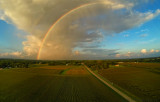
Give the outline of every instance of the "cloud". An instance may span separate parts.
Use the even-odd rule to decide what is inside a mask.
[[[151,49],[149,53],[146,52],[147,54],[140,55],[140,57],[159,57],[160,55],[160,54],[159,50],[157,50]]]
[[[16,58],[22,58],[23,57],[21,52],[15,51],[17,52],[6,53],[8,52],[4,53],[0,53],[0,57],[7,58],[15,57]]]
[[[75,48],[80,48],[83,54],[79,51],[80,55],[79,58],[86,56],[87,57],[93,58],[92,55],[97,56],[104,58],[104,55],[112,56],[118,53],[116,52],[111,53],[112,49],[108,50],[103,50],[99,48],[101,46],[94,46],[94,49],[86,49],[85,47],[91,48],[93,45],[97,45],[102,42],[105,36],[111,35],[115,33],[119,33],[132,28],[140,25],[152,19],[160,14],[160,10],[156,10],[155,12],[147,12],[143,13],[131,10],[137,3],[130,1],[121,0],[121,1],[117,0],[111,1],[113,0],[74,0],[76,1],[68,0],[1,0],[0,5],[0,19],[1,19],[9,23],[14,25],[18,28],[27,32],[29,35],[26,36],[26,41],[23,42],[23,49],[22,53],[25,56],[32,57],[36,58],[41,43],[43,38],[50,27],[54,23],[64,14],[77,7],[81,5],[86,4],[98,2],[104,2],[94,5],[93,5],[79,9],[67,16],[56,24],[54,28],[50,33],[44,44],[42,51],[40,55],[40,59],[74,59],[75,53]],[[108,32],[104,34],[101,30]],[[91,54],[86,53],[91,51]]]
[[[148,29],[143,29],[139,32],[148,32],[150,30]]]
[[[120,54],[116,54],[115,57],[120,57],[121,55]]]
[[[156,52],[157,53],[160,51],[158,50],[151,49],[150,52],[152,53]]]
[[[147,37],[149,35],[147,34],[141,34],[140,37]]]
[[[0,53],[1,58],[3,56],[8,56],[10,54],[8,53]]]
[[[142,53],[144,54],[148,52],[147,51],[146,49],[142,49],[141,52]]]
[[[148,40],[138,42],[138,43],[143,44],[148,44],[153,42],[157,40],[156,38]]]
[[[125,35],[123,36],[125,37],[129,37],[129,35],[127,34]]]
[[[153,49],[150,50],[151,54],[152,53],[156,51]]]
[[[125,56],[130,57],[132,53],[131,52],[127,52],[127,54],[125,54]]]
[[[78,51],[79,50],[75,51],[75,55],[79,55],[81,53]]]
[[[24,52],[26,56],[32,56],[33,57],[33,55],[36,55],[38,52],[41,42],[38,38],[32,35],[28,35],[27,37],[27,41],[24,41],[23,44],[24,45],[23,52]],[[35,57],[37,56],[34,56]]]
[[[144,33],[145,31],[145,33],[149,31],[149,29],[143,29],[135,33]]]
[[[117,51],[118,52],[115,56],[116,59],[131,58],[145,58],[154,57],[158,57],[160,54],[159,49],[156,53],[156,50],[152,49],[151,49],[148,53],[146,49],[142,49],[141,52],[126,52],[120,53]]]
[[[14,52],[10,53],[10,55],[17,56],[21,56],[22,53],[17,51],[18,52]]]
[[[88,48],[84,49],[81,51],[81,54],[84,54],[82,55],[88,57],[88,59],[111,59],[109,58],[113,59],[114,58],[117,53],[118,55],[118,49],[111,49],[113,50],[109,49],[99,48],[87,49]]]

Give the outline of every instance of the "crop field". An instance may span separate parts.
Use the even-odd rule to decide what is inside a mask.
[[[0,102],[123,102],[127,101],[125,100],[111,89],[106,86],[94,77],[89,73],[87,71],[83,66],[49,66],[45,65],[41,66],[34,65],[36,66],[31,66],[34,68],[22,68],[4,69],[0,70]]]
[[[117,66],[111,68],[99,70],[98,73],[110,81],[119,86],[127,90],[140,98],[145,102],[160,102],[160,72],[159,74],[160,64],[158,63],[121,63],[119,67],[115,67]]]

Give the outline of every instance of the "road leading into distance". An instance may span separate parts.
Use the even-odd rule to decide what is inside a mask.
[[[137,102],[135,100],[130,97],[126,94],[119,90],[109,83],[102,78],[98,75],[96,74],[84,64],[81,64],[85,66],[84,67],[94,76],[103,83],[109,87],[120,95],[124,98],[130,102]]]

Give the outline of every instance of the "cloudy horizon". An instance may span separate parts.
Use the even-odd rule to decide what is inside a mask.
[[[69,60],[73,59],[77,60],[90,59],[111,59],[134,58],[160,57],[160,38],[159,34],[160,30],[160,2],[157,0],[141,0],[143,1],[135,0],[69,0],[14,0],[1,0],[0,3],[0,58],[7,58],[30,59],[57,60]]]

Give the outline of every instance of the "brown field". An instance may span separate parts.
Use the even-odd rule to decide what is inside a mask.
[[[59,70],[64,70],[70,67],[71,66],[62,66],[64,67],[60,66],[43,66],[38,68],[52,69]]]
[[[69,66],[67,69],[66,66],[45,66],[47,67],[42,66],[45,68],[40,68],[36,67],[32,68],[17,68],[0,70],[0,102],[126,102],[126,100],[111,89],[102,83],[90,74],[85,69],[83,66]],[[50,68],[52,69],[48,69],[48,67]]]
[[[69,68],[70,66],[63,65],[62,67],[62,65],[50,66],[47,64],[35,64],[29,67],[32,68],[39,68],[50,69],[63,70]]]
[[[131,62],[133,63],[129,62],[131,63],[121,63],[120,65],[124,66],[133,67],[142,68],[149,71],[156,73],[160,73],[160,63],[141,63]]]
[[[160,69],[160,64],[154,63],[124,63],[119,67],[114,67],[107,69],[99,70],[99,72],[98,73],[112,82],[117,85],[127,90],[135,95],[139,97],[144,101],[155,102],[159,102],[160,100],[160,74],[156,73],[155,72]],[[153,70],[155,71],[152,71]]]
[[[77,68],[79,67],[75,68],[72,68],[65,73],[67,75],[88,75],[89,74],[86,70],[86,69],[82,67],[83,68]]]

